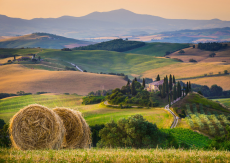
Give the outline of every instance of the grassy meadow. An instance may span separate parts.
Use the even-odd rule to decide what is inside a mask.
[[[79,66],[81,69],[86,70],[89,72],[94,72],[98,73],[102,72],[107,73],[112,72],[119,73],[123,73],[127,75],[136,74],[140,74],[148,70],[157,68],[169,65],[178,63],[178,62],[172,59],[161,58],[157,58],[153,56],[137,54],[127,53],[114,52],[110,51],[96,50],[81,50],[69,51],[51,50],[53,51],[47,50],[45,50],[38,54],[44,59],[45,58],[51,58],[51,59],[67,61],[75,64]]]
[[[217,101],[221,103],[230,108],[230,98],[222,98],[220,99],[212,99],[213,101]]]
[[[166,53],[166,51],[175,51],[181,49],[183,49],[189,46],[189,44],[172,43],[146,43],[146,45],[142,47],[134,49],[127,51],[125,52],[127,53],[140,54],[153,56],[158,57],[163,57]]]
[[[162,108],[138,109],[119,109],[108,107],[102,104],[86,105],[81,105],[82,99],[83,96],[75,95],[52,95],[49,94],[45,95],[28,95],[15,97],[11,98],[1,99],[0,102],[0,119],[2,119],[6,122],[9,122],[10,118],[17,112],[21,109],[30,104],[38,104],[43,105],[49,108],[62,107],[67,107],[81,112],[89,125],[102,124],[106,123],[112,120],[116,121],[121,118],[126,118],[132,115],[139,114],[143,115],[145,119],[152,123],[156,123],[159,128],[169,128],[171,125],[173,120],[173,116],[168,112]]]
[[[126,163],[130,162],[135,163],[166,162],[212,162],[210,163],[223,162],[228,163],[230,159],[230,152],[226,151],[216,151],[194,150],[172,149],[99,149],[95,148],[91,149],[63,150],[33,150],[23,151],[12,149],[8,149],[0,148],[0,161],[3,162],[63,162],[93,162],[97,163],[102,162],[122,162]]]

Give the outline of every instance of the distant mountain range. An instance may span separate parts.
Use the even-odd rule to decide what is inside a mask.
[[[5,39],[0,39],[0,48],[20,48],[25,47],[23,48],[31,47],[29,48],[37,47],[53,49],[72,48],[82,46],[86,46],[92,44],[93,44],[93,42],[83,41],[65,37],[52,34],[44,33],[35,33],[31,34],[20,36],[13,37]]]
[[[204,29],[217,28],[230,27],[230,21],[223,21],[218,19],[206,20],[198,20],[176,19],[167,19],[155,16],[138,14],[132,12],[124,9],[121,9],[108,12],[94,12],[88,15],[82,17],[78,17],[64,16],[57,18],[36,18],[31,20],[27,20],[18,18],[11,18],[0,14],[0,36],[9,36],[22,35],[30,33],[40,32],[53,33],[67,37],[76,38],[88,38],[93,37],[114,36],[118,36],[125,35],[129,36],[142,35],[147,35],[161,32],[170,31],[189,29],[195,30],[196,29]]]

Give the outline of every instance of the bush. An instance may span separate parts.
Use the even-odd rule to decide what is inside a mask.
[[[1,130],[0,128],[0,147],[10,147],[11,143],[9,136],[9,132],[8,131],[9,125],[5,124]]]
[[[197,61],[193,59],[189,59],[189,62],[197,62]]]
[[[93,147],[96,147],[96,145],[98,142],[99,141],[102,139],[99,137],[99,131],[105,127],[105,125],[104,124],[100,124],[100,125],[97,124],[93,126],[90,126],[91,131],[92,135],[91,133],[92,137],[92,143]]]
[[[114,121],[110,121],[112,122],[106,124],[104,128],[99,132],[99,137],[100,135],[101,139],[97,145],[99,147],[122,147],[143,148],[153,148],[158,146],[161,147],[167,147],[171,145],[177,144],[175,140],[169,135],[160,131],[157,127],[156,124],[153,124],[145,120],[142,115],[137,114],[132,116],[127,119],[123,118],[124,119],[120,119],[116,124]],[[167,142],[172,142],[170,143]]]
[[[88,97],[84,97],[83,100],[82,104],[86,105],[90,104],[94,104],[99,103],[105,100],[105,96],[86,96]]]
[[[185,51],[184,50],[181,50],[177,53],[183,54],[181,53],[185,53]]]

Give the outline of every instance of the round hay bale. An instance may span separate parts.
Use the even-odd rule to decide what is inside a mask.
[[[16,113],[10,121],[10,125],[9,129],[10,133],[10,138],[12,142],[12,144],[15,148],[24,150],[43,149],[57,149],[61,148],[62,141],[65,134],[65,129],[62,121],[58,115],[53,111],[52,110],[45,107],[37,104],[33,104],[26,107],[22,109],[17,113]]]
[[[62,120],[66,130],[66,134],[62,145],[64,149],[65,148],[87,148],[91,142],[90,135],[90,130],[88,125],[82,116],[80,112],[71,109],[65,108],[59,108],[61,107],[53,109],[60,117]]]

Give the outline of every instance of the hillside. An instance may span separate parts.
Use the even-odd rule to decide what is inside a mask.
[[[100,73],[100,72],[107,73],[113,72],[114,73],[124,73],[125,75],[134,76],[140,74],[145,71],[148,70],[165,66],[178,63],[178,61],[172,59],[164,58],[157,58],[153,56],[144,55],[127,53],[122,53],[109,51],[95,50],[77,50],[69,51],[51,50],[47,51],[45,50],[39,53],[39,55],[43,58],[48,58],[67,61],[75,64],[78,65],[81,69],[86,70],[89,72],[93,72]]]
[[[67,47],[67,48],[71,48],[81,46],[85,46],[93,43],[91,42],[84,41],[80,40],[77,40],[60,36],[55,35],[47,33],[35,33],[31,34],[5,39],[1,39],[0,42],[0,48],[14,48],[29,47],[31,48],[36,47],[54,49],[59,49]]]
[[[144,42],[132,41],[125,40],[121,39],[117,39],[113,40],[100,43],[95,44],[93,45],[89,45],[87,46],[74,48],[74,50],[104,50],[113,51],[122,52],[136,48],[138,48],[144,46],[145,44]]]
[[[0,92],[9,93],[15,93],[18,91],[22,91],[34,93],[44,91],[44,92],[61,93],[76,93],[80,95],[85,95],[92,91],[102,90],[103,89],[107,90],[109,89],[120,88],[127,83],[127,82],[120,77],[113,75],[105,75],[101,74],[85,73],[77,71],[53,71],[30,69],[24,67],[24,66],[17,64],[12,64],[10,65],[6,65],[0,66],[0,70],[1,74],[0,79]]]
[[[178,123],[178,127],[185,127],[185,126],[194,130],[197,130],[208,135],[212,137],[223,135],[225,133],[225,129],[224,128],[230,123],[229,118],[230,120],[230,109],[228,109],[224,107],[217,102],[207,99],[197,93],[189,93],[188,95],[183,98],[183,99],[172,105],[172,106],[174,110],[178,114],[183,114],[184,110],[186,114],[186,118],[182,118]]]
[[[186,48],[190,45],[189,44],[185,44],[171,43],[146,43],[146,45],[139,48],[136,48],[132,50],[126,51],[126,53],[142,54],[147,55],[155,56],[159,57],[163,57],[166,53],[167,51],[170,52],[178,51],[178,50]]]
[[[217,51],[209,51],[201,50],[197,48],[197,44],[196,46],[195,44],[196,48],[191,47],[183,49],[185,53],[178,53],[178,51],[173,53],[169,55],[168,56],[172,58],[178,58],[184,61],[185,62],[189,62],[189,59],[193,59],[197,61],[198,62],[219,62],[230,63],[230,56],[229,58],[230,50],[230,43],[227,43],[228,45],[229,46],[225,49]],[[208,56],[212,53],[214,53],[217,55],[214,57],[210,57]]]

